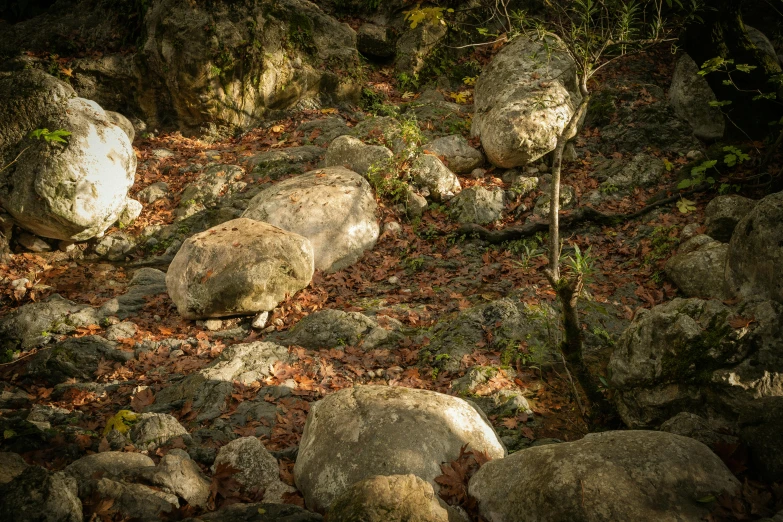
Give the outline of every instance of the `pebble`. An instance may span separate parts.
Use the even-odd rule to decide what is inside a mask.
[[[399,279],[397,276],[392,276],[388,278],[388,283],[394,285],[398,284],[400,280]]]
[[[209,331],[216,331],[221,329],[223,325],[223,324],[222,320],[218,319],[211,319],[204,321],[204,327]]]
[[[63,252],[72,252],[76,250],[76,244],[73,242],[64,240],[60,240],[58,244],[58,249]]]
[[[185,352],[183,350],[179,349],[176,349],[170,352],[170,358],[177,358],[183,356]]]
[[[688,161],[693,161],[701,159],[705,156],[704,155],[701,151],[697,150],[691,150],[693,151],[689,151],[686,155],[686,159],[690,160]]]
[[[389,235],[396,236],[402,232],[402,228],[401,224],[395,221],[391,221],[384,225],[384,233],[388,233]]]
[[[262,329],[265,327],[269,317],[269,312],[265,311],[258,314],[254,318],[251,327],[257,329]]]

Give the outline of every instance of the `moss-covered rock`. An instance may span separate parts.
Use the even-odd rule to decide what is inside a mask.
[[[355,99],[359,92],[349,74],[337,74],[355,68],[358,57],[355,31],[326,14],[315,4],[302,0],[282,0],[251,3],[221,1],[194,4],[185,0],[163,0],[152,5],[145,18],[146,38],[141,59],[148,73],[140,78],[146,95],[139,101],[143,111],[157,126],[159,114],[169,112],[168,104],[173,105],[177,126],[184,130],[197,130],[209,123],[246,127],[256,122],[270,109],[287,109],[306,97],[335,101]]]
[[[783,307],[770,301],[744,303],[733,309],[717,300],[677,299],[648,310],[641,310],[619,340],[608,366],[615,403],[624,422],[631,427],[655,427],[681,411],[690,411],[727,418],[734,423],[738,414],[757,398],[783,394],[783,353],[781,320]]]
[[[505,364],[517,359],[526,362],[543,362],[556,344],[554,340],[558,335],[559,322],[550,308],[533,309],[507,298],[469,308],[452,317],[437,323],[430,332],[430,343],[427,349],[444,368],[454,371],[459,369],[462,358],[476,350],[501,351]]]

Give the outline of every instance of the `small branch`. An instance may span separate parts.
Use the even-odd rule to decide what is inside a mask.
[[[579,392],[577,388],[571,373],[569,369],[564,355],[562,351],[559,351],[560,356],[573,393],[576,402],[582,415],[583,419],[587,417],[587,411],[584,405],[583,405],[579,396]]]
[[[453,46],[443,45],[450,49],[458,49],[471,48],[490,45],[493,45],[500,42],[504,42],[509,39],[504,35],[503,36],[495,40],[487,42],[475,43],[458,46]]]
[[[32,350],[31,352],[12,361],[0,364],[0,367],[10,366],[16,364],[21,361],[38,353],[38,350]]]
[[[0,167],[0,172],[2,172],[18,161],[18,160],[24,152],[28,150],[31,146],[28,146],[19,153],[14,160],[9,163],[1,168]]]

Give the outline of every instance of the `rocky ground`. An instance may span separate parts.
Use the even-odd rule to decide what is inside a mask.
[[[684,331],[698,341],[725,327],[744,332],[704,368],[717,372],[759,359],[771,368],[779,361],[779,306],[773,303],[735,310],[721,272],[735,223],[716,225],[715,190],[688,193],[678,202],[676,185],[711,152],[676,115],[666,99],[675,60],[667,48],[608,67],[597,80],[591,111],[564,164],[564,216],[584,205],[615,214],[646,213],[610,226],[581,222],[564,230],[566,257],[586,252],[589,266],[581,308],[587,363],[604,399],[588,400],[556,350],[562,337],[555,294],[541,271],[547,262],[543,232],[499,243],[466,225],[480,223],[489,231],[543,220],[548,210],[548,158],[522,168],[493,168],[470,135],[472,87],[431,85],[413,92],[386,66],[368,68],[362,108],[326,107],[301,110],[234,137],[203,140],[149,130],[132,141],[138,165],[130,196],[144,204],[140,214],[129,226],[108,228],[104,237],[76,243],[45,240],[15,229],[12,254],[0,268],[0,330],[9,361],[0,365],[1,480],[7,497],[38,489],[58,520],[113,520],[199,517],[207,520],[317,520],[331,504],[332,518],[348,520],[356,498],[385,498],[379,491],[416,491],[416,509],[442,510],[430,483],[437,483],[450,511],[425,520],[490,518],[477,505],[493,506],[498,482],[520,468],[548,471],[554,465],[582,457],[632,470],[644,458],[656,480],[674,463],[692,458],[712,481],[687,474],[692,491],[661,494],[657,506],[671,506],[671,520],[771,516],[781,508],[780,467],[763,467],[742,451],[755,432],[731,432],[697,417],[677,417],[737,406],[713,403],[702,387],[672,393],[661,373],[688,380],[701,358],[677,374],[669,366],[650,375],[621,357],[634,349],[655,351],[658,341],[645,331],[675,332],[666,341],[678,347]],[[187,238],[257,209],[255,195],[319,168],[346,164],[369,180],[380,227],[378,240],[349,266],[323,264],[302,287],[267,313],[240,317],[187,320],[171,295],[165,273]],[[428,451],[435,467],[408,463],[370,479],[341,469],[340,455],[361,455],[374,440],[384,441],[389,461],[400,460],[408,437],[423,445],[430,438],[448,442]],[[466,404],[402,389],[427,390],[471,400],[479,409],[461,413],[467,434],[431,436],[443,427],[431,412],[412,422],[399,413],[413,404],[425,411],[457,411]],[[410,152],[423,150],[444,162],[457,177],[428,185]],[[388,158],[429,192],[413,195],[371,167]],[[600,483],[582,483],[581,503],[560,505],[566,514],[582,508],[609,518],[623,516],[583,502],[605,494]],[[331,436],[355,417],[367,439],[359,446]],[[503,495],[514,498],[548,480],[531,473]],[[595,433],[627,427],[663,430],[626,440],[624,434]],[[722,177],[730,184],[754,173],[740,164]],[[540,506],[519,499],[509,513],[536,513]],[[639,500],[632,513],[647,520],[657,507]],[[687,435],[710,445],[723,462],[690,438],[665,439],[663,432]],[[349,492],[321,486],[343,473]],[[768,187],[743,189],[743,197],[762,199]],[[698,329],[675,330],[684,318],[698,317]],[[747,331],[754,347],[734,350]],[[304,425],[315,409],[322,411],[320,424]],[[498,436],[480,433],[484,415]],[[707,261],[682,257],[710,250]],[[21,501],[6,509],[32,510]],[[492,55],[478,52],[475,59],[486,63]],[[569,496],[554,488],[552,499]],[[327,469],[331,478],[313,479]]]

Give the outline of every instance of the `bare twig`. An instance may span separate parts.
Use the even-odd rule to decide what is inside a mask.
[[[28,146],[19,153],[14,160],[9,163],[1,168],[0,167],[0,172],[2,172],[18,161],[18,160],[24,152],[28,150],[31,146]]]
[[[563,351],[559,351],[560,356],[573,393],[576,402],[580,410],[582,417],[585,418],[587,414],[587,411],[585,407],[582,403],[580,398],[579,393],[564,356],[562,352]]]

